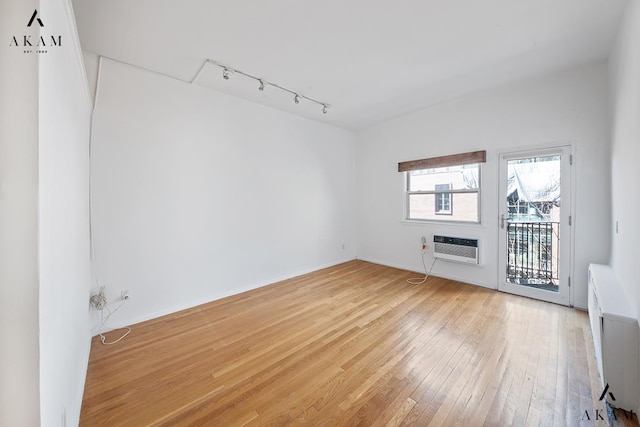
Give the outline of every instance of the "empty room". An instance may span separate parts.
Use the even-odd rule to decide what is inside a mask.
[[[640,202],[636,164],[640,156],[640,2],[632,0],[353,1],[312,3],[286,0],[244,1],[5,0],[0,8],[0,339],[0,426],[264,426],[637,425],[640,408],[640,280],[635,270]]]

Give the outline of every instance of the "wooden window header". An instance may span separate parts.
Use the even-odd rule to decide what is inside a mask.
[[[417,160],[402,162],[398,163],[398,171],[401,172],[444,167],[457,165],[461,165],[486,162],[486,150],[477,151],[444,156]]]

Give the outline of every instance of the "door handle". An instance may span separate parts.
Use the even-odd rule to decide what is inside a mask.
[[[503,213],[500,220],[501,224],[500,226],[502,230],[503,229],[505,228],[505,217]]]

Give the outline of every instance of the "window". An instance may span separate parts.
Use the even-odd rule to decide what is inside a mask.
[[[451,208],[452,200],[452,196],[450,192],[446,191],[451,189],[451,184],[436,184],[435,187],[436,192],[435,207],[435,213],[440,215],[445,214],[452,214],[452,206]]]
[[[404,172],[406,176],[405,219],[423,221],[442,221],[480,223],[480,178],[481,165],[487,157],[484,151],[399,163],[399,171]],[[453,205],[455,197],[455,210]]]

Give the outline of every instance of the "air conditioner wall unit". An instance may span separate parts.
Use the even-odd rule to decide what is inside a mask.
[[[479,265],[479,254],[478,241],[477,239],[473,239],[434,235],[433,240],[433,257],[469,264]]]
[[[639,337],[638,323],[635,312],[628,299],[621,283],[617,279],[614,271],[609,265],[590,264],[588,272],[588,307],[590,324],[592,332],[598,368],[603,388],[600,392],[604,390],[608,384],[607,402],[612,406],[627,410],[638,411],[640,406]]]

